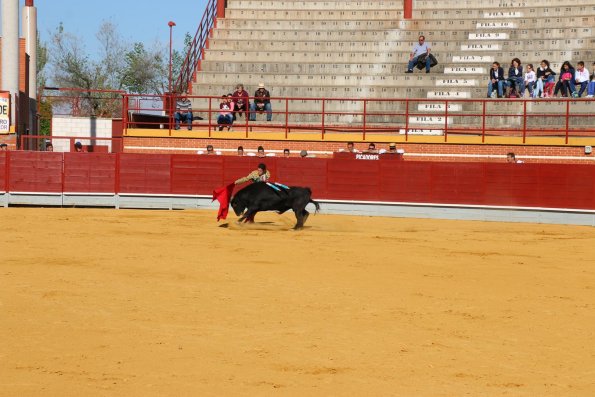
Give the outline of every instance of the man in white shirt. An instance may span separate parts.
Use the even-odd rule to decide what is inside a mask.
[[[584,92],[587,88],[590,78],[589,71],[586,69],[583,61],[579,61],[577,64],[577,68],[575,72],[575,81],[577,86],[580,85],[580,89],[578,93],[574,92],[573,95],[575,97],[581,97]]]
[[[406,73],[413,73],[413,67],[417,64],[419,57],[425,54],[426,55],[425,64],[426,69],[426,73],[430,73],[430,66],[431,62],[429,56],[431,48],[429,44],[425,40],[425,36],[419,36],[418,42],[413,48],[412,52],[411,52],[407,70]]]

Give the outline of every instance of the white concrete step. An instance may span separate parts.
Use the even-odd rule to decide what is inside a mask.
[[[480,55],[461,55],[459,56],[453,56],[452,62],[455,63],[493,63],[495,59],[496,58],[492,56]]]
[[[478,80],[474,79],[456,78],[452,78],[450,79],[440,79],[436,80],[436,86],[440,87],[467,86],[473,87],[478,85]]]
[[[410,116],[409,119],[409,124],[416,125],[444,125],[446,117],[442,116]],[[449,117],[447,120],[447,124],[451,124],[451,120]]]
[[[492,33],[473,33],[469,34],[469,40],[508,40],[510,36],[508,33],[499,32],[496,32]]]
[[[461,51],[500,51],[503,47],[499,44],[463,44],[465,45],[461,45]]]
[[[517,28],[517,24],[513,22],[479,22],[475,25],[477,29],[515,29]]]
[[[426,94],[428,99],[462,99],[471,98],[471,93],[464,91],[430,91]]]
[[[410,129],[404,130],[406,129],[400,129],[398,134],[405,135],[406,131],[408,135],[432,135],[439,136],[444,135],[444,131],[441,129]]]
[[[519,11],[498,11],[494,12],[485,12],[484,15],[484,19],[500,18],[504,19],[505,18],[521,18],[523,17],[523,13]]]
[[[441,103],[423,103],[418,105],[418,111],[425,112],[444,112],[446,108],[446,105]],[[462,109],[462,105],[458,104],[448,104],[448,112],[460,112]]]
[[[487,72],[486,68],[482,67],[466,67],[462,66],[460,67],[445,67],[444,70],[444,74],[486,74]]]

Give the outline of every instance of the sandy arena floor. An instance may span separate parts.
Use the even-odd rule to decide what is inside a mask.
[[[260,214],[252,227],[238,227],[230,215],[230,228],[218,227],[212,211],[160,211],[0,208],[0,396],[377,396],[595,396],[595,228],[542,225],[334,216],[312,215],[302,233],[287,230],[295,221],[293,215]]]

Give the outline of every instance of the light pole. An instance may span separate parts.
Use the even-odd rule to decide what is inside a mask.
[[[169,92],[171,96],[172,88],[172,35],[173,27],[176,26],[175,22],[169,20],[168,25],[170,29],[169,54]]]

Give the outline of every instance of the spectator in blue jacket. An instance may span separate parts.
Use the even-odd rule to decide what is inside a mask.
[[[499,62],[494,62],[490,71],[490,79],[488,85],[488,90],[487,97],[491,98],[493,91],[497,89],[497,94],[498,98],[502,98],[503,94],[503,87],[505,83],[505,78],[503,68],[501,67]]]

